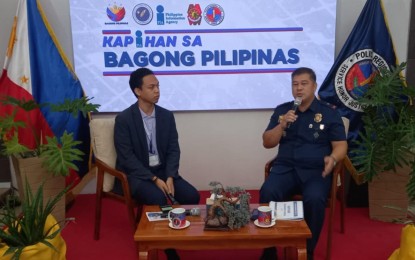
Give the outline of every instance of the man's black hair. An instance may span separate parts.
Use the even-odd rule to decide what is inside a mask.
[[[129,84],[131,89],[136,97],[137,97],[136,93],[134,91],[135,88],[137,88],[141,89],[142,87],[143,82],[143,78],[148,75],[154,75],[154,72],[151,70],[147,68],[139,68],[130,74]]]
[[[303,74],[308,74],[313,81],[316,82],[316,75],[314,71],[310,68],[306,67],[302,67],[298,68],[294,71],[293,71],[291,75],[291,79],[292,79],[296,76]]]

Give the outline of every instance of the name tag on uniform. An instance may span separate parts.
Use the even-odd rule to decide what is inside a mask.
[[[157,154],[153,154],[149,153],[149,166],[152,167],[156,166],[160,164],[159,156]]]

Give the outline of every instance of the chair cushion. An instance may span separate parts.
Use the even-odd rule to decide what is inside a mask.
[[[115,118],[95,118],[90,121],[90,127],[91,143],[92,147],[95,157],[99,159],[110,166],[110,167],[115,168],[116,158],[116,152],[114,144],[114,130]],[[106,173],[104,176],[103,191],[107,192],[112,190],[114,185],[114,177]]]
[[[342,117],[343,122],[345,129],[346,136],[347,138],[349,127],[349,119],[345,117]],[[338,174],[337,185],[339,188],[342,184],[341,181],[341,176],[339,175]]]

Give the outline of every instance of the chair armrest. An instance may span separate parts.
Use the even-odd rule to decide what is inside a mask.
[[[100,160],[97,158],[95,158],[95,164],[97,168],[97,188],[96,192],[100,197],[102,193],[107,197],[111,197],[116,199],[120,201],[124,201],[132,207],[133,203],[129,198],[131,198],[131,194],[126,174],[113,168],[104,162]],[[104,176],[106,174],[108,174],[120,180],[123,191],[123,195],[121,195],[111,192],[113,191],[107,192],[103,192],[103,188]]]
[[[98,170],[98,174],[105,174],[103,173],[109,174],[117,178],[122,182],[124,182],[128,183],[127,177],[126,174],[113,168],[99,159],[97,158],[95,158],[95,164]]]
[[[365,182],[364,175],[364,174],[358,172],[357,170],[352,163],[349,157],[347,155],[344,159],[344,165],[347,170],[355,181],[357,185],[360,185],[364,183]]]
[[[268,177],[272,167],[275,161],[277,156],[274,157],[268,161],[265,165],[264,172],[264,179],[266,180]]]

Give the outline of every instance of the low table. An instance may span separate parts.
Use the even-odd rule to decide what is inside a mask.
[[[150,222],[144,212],[151,212],[160,211],[159,206],[152,206],[144,205],[142,212],[141,219],[134,235],[134,239],[137,247],[139,259],[157,259],[157,249],[165,249],[170,248],[186,250],[229,249],[261,249],[274,246],[287,247],[297,247],[298,259],[302,260],[306,260],[307,256],[306,247],[306,240],[311,237],[311,233],[305,221],[277,221],[276,225],[269,228],[262,228],[255,226],[252,221],[247,225],[238,230],[222,231],[204,231],[204,219],[206,215],[206,207],[203,205],[174,206],[189,209],[197,207],[201,208],[201,216],[187,216],[187,220],[191,223],[189,227],[184,229],[176,230],[169,228],[167,220]],[[258,204],[250,204],[251,209],[258,207]]]

